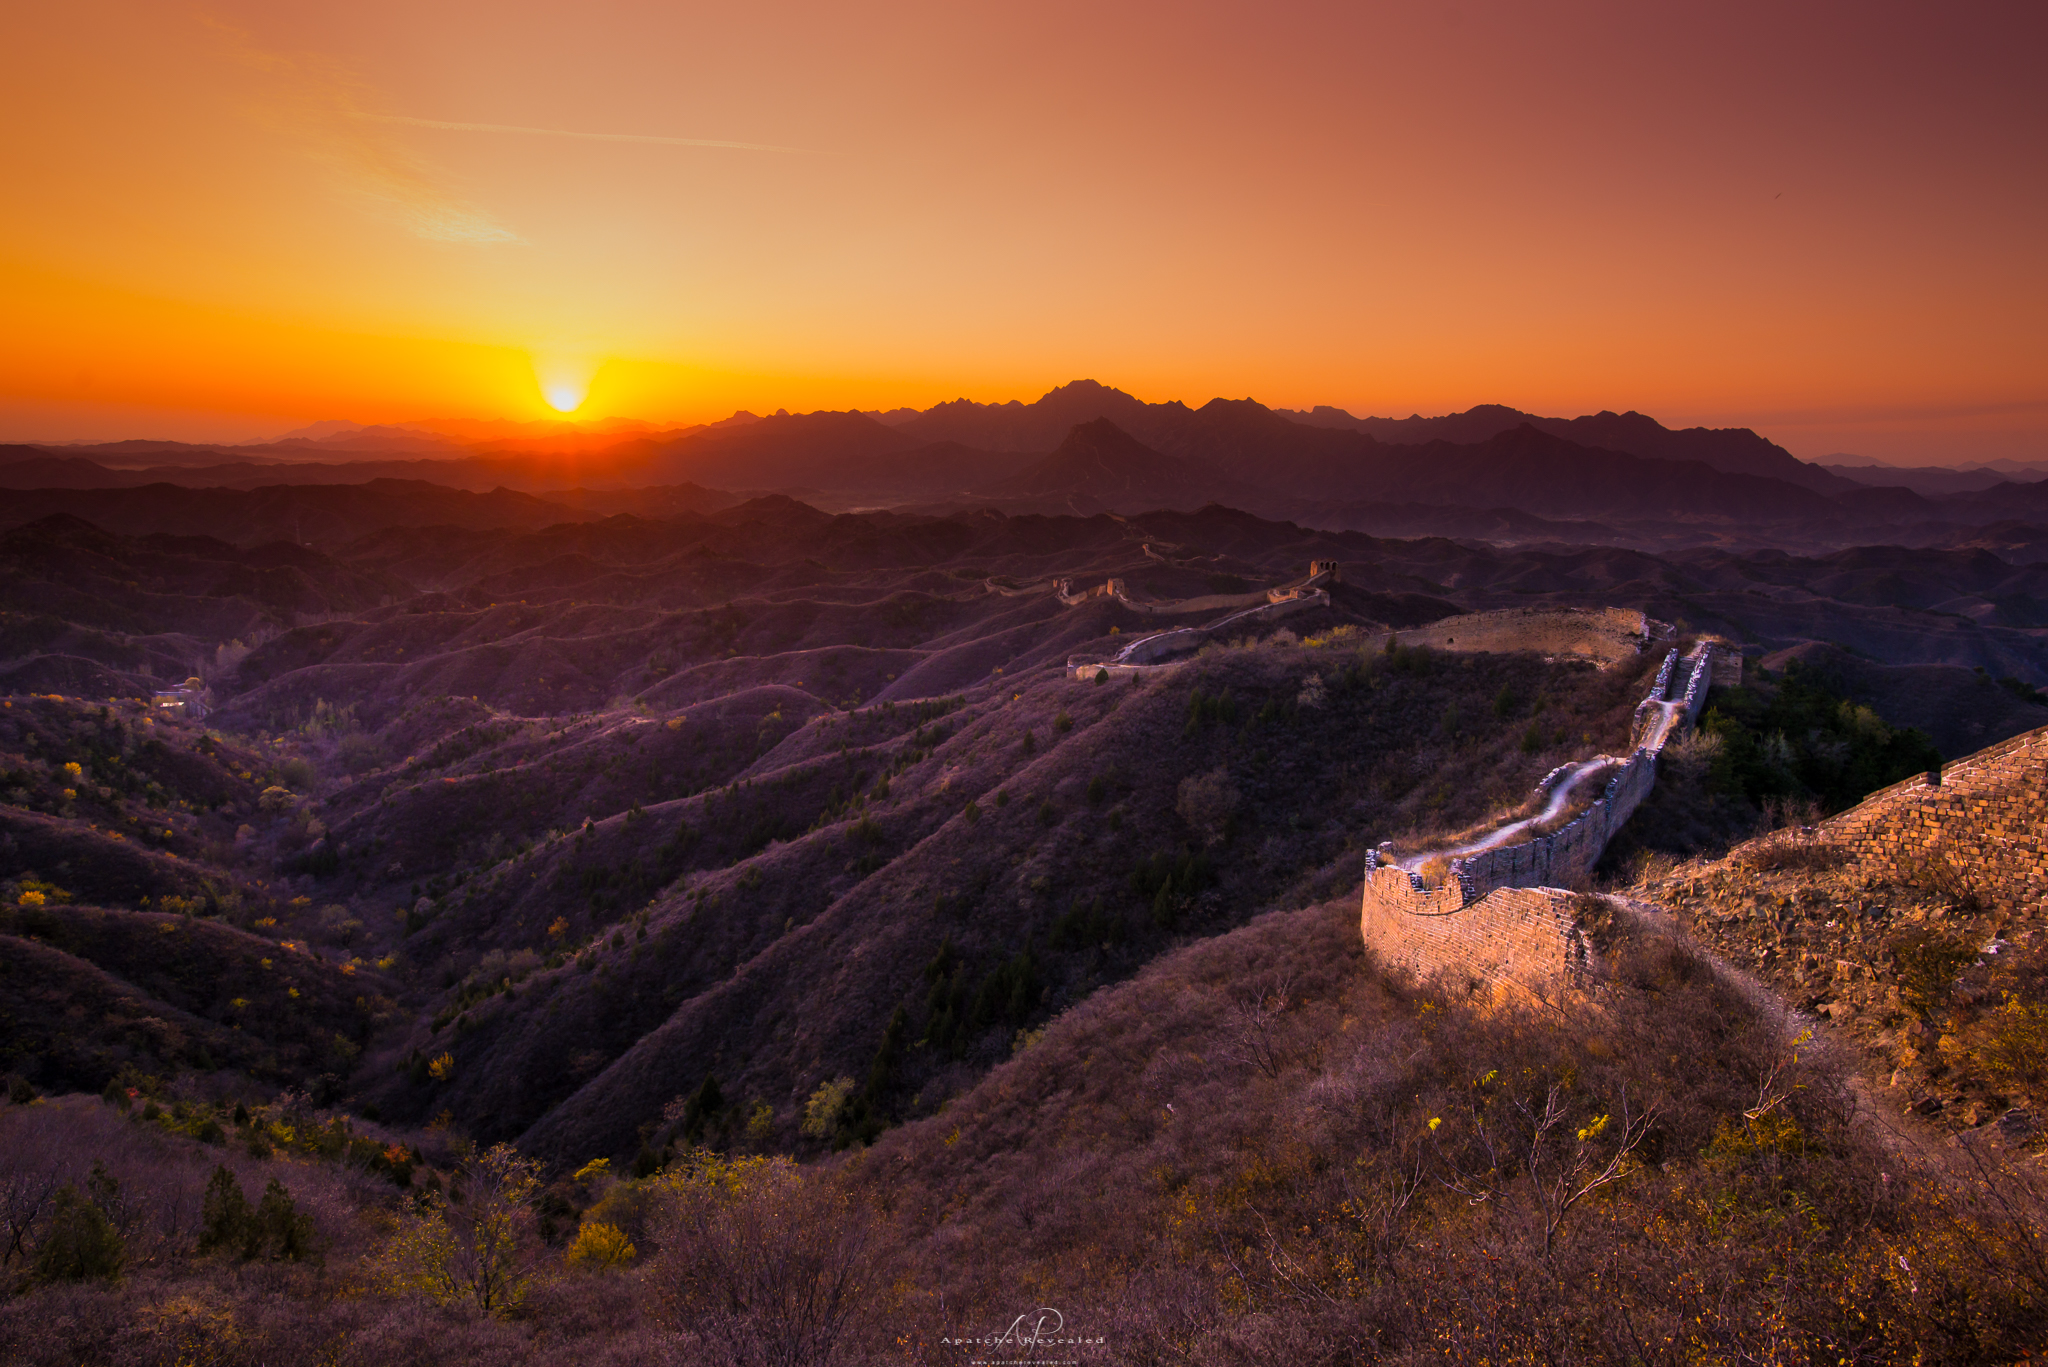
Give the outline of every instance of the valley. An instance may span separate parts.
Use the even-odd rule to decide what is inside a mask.
[[[1963,1314],[1979,1343],[2021,1343],[2038,1319],[2024,1263],[1980,1275],[1955,1261],[1970,1229],[2015,1257],[2041,1236],[2032,1200],[2039,897],[1951,863],[1866,868],[1830,843],[1866,795],[2048,727],[2048,572],[2021,550],[1855,542],[1854,488],[1755,439],[1593,418],[1491,432],[1295,421],[1254,405],[1167,412],[1073,386],[1033,405],[755,420],[684,438],[633,437],[646,488],[334,480],[332,462],[262,465],[275,484],[49,486],[10,493],[0,539],[0,1073],[0,1158],[74,1131],[130,1166],[126,1240],[156,1260],[135,1285],[179,1285],[282,1354],[392,1333],[389,1220],[454,1220],[430,1193],[484,1180],[484,1154],[533,1165],[520,1213],[527,1308],[432,1320],[415,1360],[448,1361],[458,1320],[486,1357],[709,1351],[720,1321],[690,1254],[798,1222],[885,1304],[899,1344],[840,1329],[865,1357],[939,1362],[953,1315],[995,1313],[1014,1281],[1105,1325],[1134,1361],[1174,1359],[1195,1324],[1225,1361],[1342,1341],[1354,1357],[1467,1360],[1480,1333],[1607,1354],[1621,1331],[1562,1288],[1596,1283],[1660,1324],[1660,1277],[1721,1308],[1661,1330],[1710,1355],[1758,1342],[1758,1306],[1691,1270],[1705,1250],[1861,1279],[1844,1305],[1801,1304],[1802,1333],[1883,1353]],[[306,1201],[331,1264],[386,1290],[356,1301],[308,1267],[276,1273],[310,1340],[291,1339],[180,1242],[211,1164]],[[1371,930],[1373,889],[1388,879],[1440,900],[1471,875],[1596,947],[1565,991],[1515,997],[1529,970],[1403,950]],[[1511,525],[1533,526],[1646,462],[1672,466],[1601,509],[1625,537],[1373,535],[1370,516],[1294,516],[1296,491],[1382,488],[1381,459],[1428,467],[1392,493],[1433,497],[1513,465]],[[1946,1157],[1932,1215],[1870,1184],[1884,1151],[1849,1095],[1896,1097],[1910,1124],[1959,1134],[2021,1205],[1993,1208]],[[1901,1292],[1846,1234],[1788,1249],[1760,1233],[1794,1195],[1846,1231],[1853,1210],[1982,1295],[1957,1313]],[[1641,1256],[1602,1252],[1609,1234],[1707,1191],[1746,1214],[1732,1226],[1683,1212]],[[1589,1181],[1585,1220],[1546,1207],[1536,1172],[1555,1161]],[[605,1272],[553,1273],[600,1227],[641,1250]],[[933,495],[986,452],[1046,444],[958,500]],[[1423,1268],[1512,1269],[1466,1297],[1417,1289]],[[0,1339],[26,1361],[38,1342],[25,1280]],[[818,497],[817,472],[857,454],[883,473]],[[10,1158],[0,1184],[70,1172],[60,1159]],[[1204,441],[1295,427],[1224,462]],[[40,1203],[23,1216],[21,1257],[55,1217]],[[1594,437],[1664,454],[1583,456]],[[1823,1049],[1778,1010],[1826,1018]],[[758,1308],[745,1334],[798,1333]],[[1551,495],[1547,459],[1581,467]],[[1056,435],[1042,406],[1083,413]]]

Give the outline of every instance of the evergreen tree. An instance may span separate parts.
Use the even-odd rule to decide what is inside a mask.
[[[124,1241],[100,1207],[68,1183],[56,1195],[50,1226],[35,1255],[34,1272],[38,1279],[49,1281],[117,1280],[127,1259]]]

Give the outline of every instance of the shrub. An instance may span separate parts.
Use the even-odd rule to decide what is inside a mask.
[[[34,1276],[43,1281],[81,1282],[91,1280],[117,1281],[126,1262],[125,1242],[98,1205],[80,1194],[75,1186],[67,1184],[57,1192],[49,1227],[36,1251],[33,1266]]]
[[[871,1267],[872,1226],[864,1210],[822,1177],[807,1175],[783,1158],[726,1160],[700,1152],[670,1188],[669,1212],[661,1225],[662,1253],[650,1275],[663,1318],[710,1341],[718,1361],[829,1364],[863,1359],[864,1317],[880,1275]]]
[[[855,1086],[853,1078],[842,1076],[820,1084],[807,1101],[799,1131],[806,1137],[823,1140],[831,1137],[836,1130],[839,1116]]]
[[[608,1271],[631,1262],[637,1255],[637,1249],[622,1229],[615,1225],[597,1221],[587,1221],[580,1226],[566,1254],[566,1261],[571,1267],[594,1272]]]
[[[1846,855],[1840,848],[1824,840],[1795,836],[1789,836],[1759,842],[1742,852],[1742,863],[1759,872],[1796,870],[1819,872],[1836,867],[1845,861]]]
[[[1915,928],[1894,937],[1888,947],[1895,966],[1896,981],[1903,1001],[1924,1020],[1929,1020],[1947,1004],[1960,971],[1976,957],[1974,950],[1963,941],[1938,931]]]
[[[1208,773],[1183,779],[1178,788],[1176,811],[1210,846],[1221,842],[1228,834],[1232,817],[1241,799],[1238,791],[1230,782],[1227,767],[1220,766]]]
[[[217,1166],[202,1197],[201,1226],[197,1247],[200,1253],[229,1252],[245,1258],[252,1255],[245,1251],[253,1241],[254,1213],[233,1174],[224,1165]]]
[[[269,1260],[306,1261],[317,1256],[312,1218],[298,1212],[289,1191],[275,1178],[271,1178],[254,1214],[253,1256]]]
[[[469,1160],[461,1173],[462,1203],[452,1204],[435,1192],[421,1198],[414,1212],[401,1217],[398,1230],[380,1253],[378,1261],[382,1284],[395,1293],[421,1295],[443,1306],[467,1303],[486,1314],[507,1314],[522,1301],[531,1279],[520,1255],[531,1223],[530,1206],[539,1188],[538,1165],[502,1143]]]

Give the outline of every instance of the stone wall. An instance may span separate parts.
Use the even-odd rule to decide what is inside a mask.
[[[1554,656],[1580,656],[1610,663],[1636,656],[1650,640],[1651,624],[1642,611],[1616,608],[1597,609],[1517,608],[1460,615],[1399,633],[1400,643],[1461,652],[1509,652],[1526,650]]]
[[[2041,727],[1875,793],[1856,806],[1820,824],[1821,837],[1853,852],[1860,859],[1909,871],[1939,851],[1959,872],[1997,884],[2001,896],[2016,902],[2048,902],[2048,728]]]
[[[1241,629],[1252,623],[1273,620],[1328,603],[1329,597],[1326,591],[1312,590],[1305,595],[1275,603],[1265,603],[1262,596],[1259,604],[1203,626],[1180,628],[1139,638],[1126,646],[1111,660],[1073,655],[1067,662],[1068,671],[1076,678],[1093,678],[1098,671],[1105,669],[1115,675],[1154,665],[1169,657],[1198,649],[1219,632],[1234,628]]]
[[[1454,885],[1430,891],[1414,887],[1404,872],[1388,866],[1367,874],[1367,897],[1376,894],[1390,914],[1365,917],[1362,928],[1366,946],[1380,964],[1424,978],[1444,976],[1470,987],[1484,987],[1496,999],[1531,999],[1544,1004],[1561,1004],[1570,991],[1583,987],[1595,963],[1585,935],[1578,924],[1571,894],[1548,888],[1501,888],[1468,902]]]
[[[1654,739],[1614,765],[1600,794],[1586,810],[1556,831],[1452,861],[1442,887],[1428,888],[1419,876],[1382,861],[1377,852],[1368,852],[1361,912],[1362,936],[1381,961],[1424,975],[1461,974],[1548,1000],[1572,986],[1588,961],[1584,938],[1569,915],[1570,895],[1557,889],[1588,876],[1611,839],[1654,787],[1659,749],[1688,730],[1704,706],[1722,643],[1703,640],[1685,665],[1682,692],[1671,698],[1680,659],[1670,651],[1637,713],[1637,733],[1655,732]],[[1556,769],[1536,790],[1540,798],[1564,773]]]
[[[1260,605],[1270,601],[1268,590],[1236,594],[1214,594],[1185,599],[1157,601],[1133,600],[1120,594],[1119,601],[1132,611],[1149,615],[1174,615],[1231,610]]]
[[[1129,596],[1123,578],[1111,578],[1099,586],[1076,590],[1073,580],[1065,578],[1053,580],[1054,591],[1062,605],[1075,606],[1101,596],[1115,597],[1127,609],[1146,615],[1177,615],[1236,610],[1312,598],[1322,602],[1328,596],[1316,594],[1318,588],[1341,580],[1340,561],[1311,561],[1306,577],[1283,586],[1234,594],[1214,594],[1174,600],[1134,600]],[[1140,547],[1148,557],[1170,565],[1171,561],[1148,544]]]

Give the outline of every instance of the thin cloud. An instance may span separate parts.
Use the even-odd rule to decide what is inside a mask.
[[[201,21],[221,35],[238,62],[268,78],[266,96],[252,112],[264,121],[291,131],[308,156],[333,168],[337,186],[366,211],[426,240],[464,244],[516,244],[525,240],[456,192],[448,175],[413,153],[397,135],[363,127],[364,122],[398,121],[362,112],[362,104],[379,102],[378,93],[350,71],[321,56],[284,54],[259,47],[245,30],[204,15]]]
[[[351,117],[367,121],[453,131],[499,133],[610,142],[728,149],[803,154],[807,149],[739,141],[703,139],[626,133],[589,132],[484,123],[436,120],[400,115],[354,112]]]

